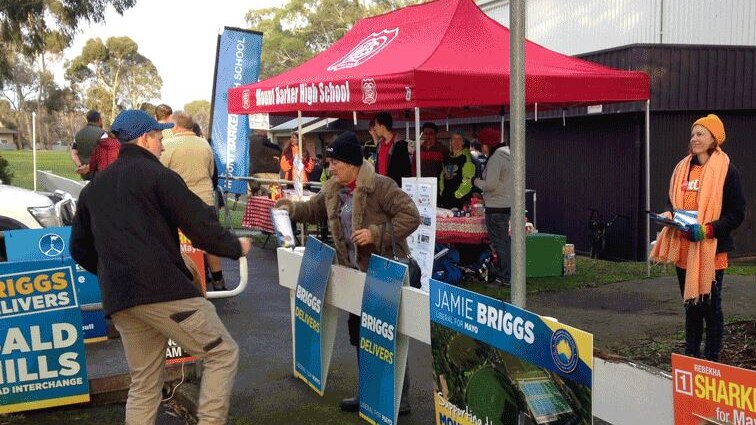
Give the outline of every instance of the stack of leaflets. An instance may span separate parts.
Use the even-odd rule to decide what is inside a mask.
[[[686,228],[693,225],[698,223],[698,211],[694,210],[675,210],[673,220],[681,227]]]
[[[692,210],[675,210],[672,220],[660,214],[649,212],[650,218],[659,224],[665,226],[671,226],[684,231],[692,225],[697,223],[698,211]]]
[[[287,210],[283,209],[273,208],[271,211],[272,220],[275,231],[277,242],[279,247],[291,248],[295,247],[296,242],[289,215]]]

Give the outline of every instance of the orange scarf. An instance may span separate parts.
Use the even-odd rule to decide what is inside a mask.
[[[702,225],[718,220],[721,213],[724,182],[729,168],[729,157],[718,147],[703,167],[697,200],[698,208],[698,223]],[[683,298],[685,302],[691,301],[696,302],[700,301],[703,295],[710,294],[712,283],[715,277],[715,260],[717,243],[716,239],[712,238],[696,242],[690,242],[686,263],[686,278]],[[650,255],[652,261],[664,263],[676,263],[679,259],[681,238],[685,237],[677,229],[667,226],[661,232]],[[690,170],[692,155],[688,155],[677,164],[670,181],[669,196],[674,209],[682,209],[684,196],[683,185],[687,180]]]

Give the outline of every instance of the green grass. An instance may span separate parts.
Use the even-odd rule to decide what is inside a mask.
[[[528,278],[526,285],[528,294],[551,291],[556,291],[574,288],[595,287],[618,282],[633,280],[645,279],[647,274],[646,262],[615,262],[593,259],[582,256],[577,256],[576,274],[569,276],[543,277],[537,278]],[[471,282],[463,284],[465,288],[479,293],[506,300],[510,299],[510,288],[492,289],[479,282]],[[725,273],[729,275],[756,276],[756,264],[731,264]],[[651,268],[651,278],[666,276],[673,276],[676,268],[672,265],[663,266],[654,264]]]
[[[1,151],[0,155],[7,160],[14,175],[11,182],[11,185],[28,189],[33,189],[33,166],[32,151],[28,150],[23,150],[19,151]],[[76,174],[72,160],[68,151],[57,151],[37,150],[37,170],[43,170],[50,171],[57,175],[69,178],[77,181],[81,178]]]
[[[729,266],[724,274],[727,275],[750,276],[756,276],[756,263],[736,263],[730,262]]]
[[[246,197],[241,197],[238,202],[233,200],[233,194],[230,200],[227,200],[227,204],[229,208],[230,215],[231,227],[237,229],[241,228],[241,223],[246,207]],[[221,209],[220,214],[219,212],[221,222],[225,225],[226,224],[225,209]]]

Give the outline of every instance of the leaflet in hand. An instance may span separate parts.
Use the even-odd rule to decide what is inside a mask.
[[[294,234],[291,224],[290,218],[287,210],[283,209],[273,208],[271,211],[272,220],[276,235],[277,242],[279,247],[284,247],[288,248],[293,247],[296,245]]]
[[[698,211],[694,210],[675,210],[673,220],[678,226],[682,228],[686,228],[694,224],[698,224]]]
[[[678,223],[673,220],[666,217],[660,214],[649,212],[649,217],[657,223],[663,226],[669,226],[674,227],[681,230],[684,230],[684,226],[682,226]]]

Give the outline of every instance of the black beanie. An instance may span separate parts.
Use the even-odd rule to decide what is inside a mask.
[[[333,141],[325,150],[326,157],[338,160],[358,167],[362,165],[363,157],[362,147],[359,142],[355,134],[350,131],[348,131],[336,137]]]

